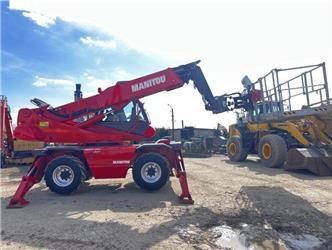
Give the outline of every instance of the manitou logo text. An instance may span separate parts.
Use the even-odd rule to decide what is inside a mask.
[[[156,85],[158,85],[166,82],[166,77],[167,76],[164,75],[151,79],[135,84],[131,86],[132,92],[135,92],[152,87]]]

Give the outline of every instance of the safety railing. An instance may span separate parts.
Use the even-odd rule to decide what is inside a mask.
[[[263,97],[262,103],[263,113],[268,113],[268,103],[278,103],[281,112],[296,110],[320,106],[332,103],[329,95],[329,91],[326,72],[325,63],[321,63],[321,64],[297,67],[281,69],[274,69],[264,76],[258,79],[254,84],[255,89],[261,90]]]

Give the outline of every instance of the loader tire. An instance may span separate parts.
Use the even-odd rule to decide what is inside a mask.
[[[169,179],[170,171],[168,166],[168,162],[162,155],[155,153],[147,153],[138,157],[134,164],[132,172],[134,181],[137,185],[143,189],[151,191],[157,190],[164,186]]]
[[[67,155],[63,156],[56,157],[56,158],[49,162],[46,168],[44,177],[46,184],[52,192],[63,195],[68,195],[77,190],[81,183],[82,183],[86,180],[87,174],[84,164],[76,157]]]
[[[240,162],[245,161],[248,155],[248,154],[247,150],[243,147],[242,138],[241,140],[240,136],[231,136],[227,142],[227,154],[229,159],[234,162]]]
[[[286,159],[287,151],[287,145],[283,138],[280,136],[272,134],[270,134],[262,137],[259,142],[258,150],[258,154],[264,166],[271,168],[275,168],[283,166]]]

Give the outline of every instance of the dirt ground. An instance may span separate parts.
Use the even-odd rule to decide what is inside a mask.
[[[281,235],[309,235],[318,239],[320,243],[317,249],[332,249],[332,177],[317,177],[307,173],[297,173],[287,172],[281,169],[268,169],[263,167],[256,158],[250,158],[245,162],[236,164],[229,162],[225,156],[215,156],[204,159],[185,158],[191,192],[195,201],[195,205],[182,205],[178,203],[176,195],[180,193],[178,180],[171,177],[171,182],[159,191],[151,193],[141,190],[134,184],[130,172],[125,180],[90,180],[88,185],[82,186],[76,193],[69,196],[59,196],[49,191],[43,182],[33,187],[26,197],[32,203],[23,209],[6,209],[9,198],[14,192],[26,167],[1,169],[1,249],[114,249],[205,249],[228,248],[217,242],[222,233],[218,234],[214,228],[222,225],[244,233],[243,228],[248,226],[253,229],[247,239],[255,245],[245,245],[243,249],[276,249],[298,249],[280,239]]]

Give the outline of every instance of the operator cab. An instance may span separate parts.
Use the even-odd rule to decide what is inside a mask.
[[[265,114],[270,113],[282,112],[281,111],[281,109],[280,102],[275,102],[271,101],[269,102],[264,102],[258,103],[256,107],[256,111],[257,115]],[[265,105],[265,109],[264,111],[264,107]]]
[[[150,120],[148,115],[144,108],[144,104],[137,100],[133,100],[121,109],[117,110],[105,111],[107,112],[106,116],[102,121],[98,122],[98,125],[119,130],[125,132],[150,137],[154,135],[154,129],[150,125]],[[153,129],[153,134],[152,132]]]
[[[254,109],[249,111],[250,112],[242,112],[242,114],[239,114],[237,119],[238,121],[240,120],[244,122],[258,122],[264,120],[268,120],[274,117],[279,115],[282,111],[280,102],[270,101],[264,101],[266,102],[261,102],[257,103],[254,105]]]

